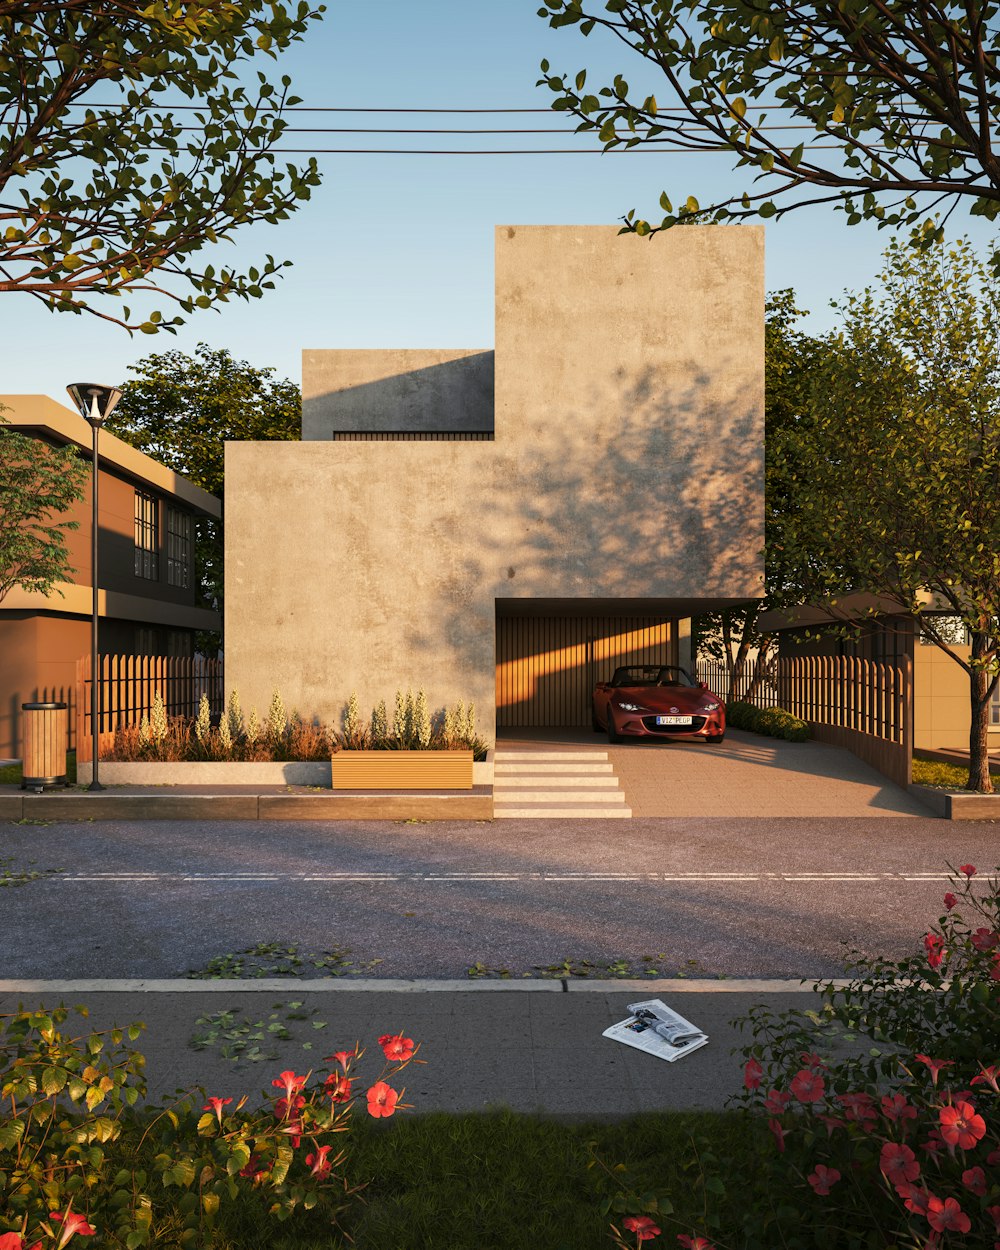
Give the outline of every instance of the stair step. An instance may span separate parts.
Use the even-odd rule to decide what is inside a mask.
[[[576,761],[597,759],[602,760],[608,760],[608,751],[521,751],[497,749],[494,757],[495,761],[559,761],[563,760]]]
[[[598,761],[593,763],[529,763],[525,762],[507,763],[494,761],[494,775],[527,774],[572,774],[577,775],[582,773],[613,774],[613,765],[609,762]]]
[[[557,807],[543,806],[520,807],[494,806],[494,819],[523,818],[631,818],[631,809],[623,806],[599,808],[582,806],[578,807]]]
[[[618,788],[618,781],[615,776],[602,774],[593,776],[576,774],[567,776],[555,775],[506,775],[494,779],[494,792],[500,789],[514,789],[522,787],[535,787],[542,785],[553,788],[559,787]]]
[[[576,789],[566,793],[554,792],[550,790],[499,792],[494,788],[494,802],[519,803],[527,801],[546,801],[563,805],[574,802],[608,804],[623,804],[625,800],[624,792],[617,790],[597,790],[591,791]]]

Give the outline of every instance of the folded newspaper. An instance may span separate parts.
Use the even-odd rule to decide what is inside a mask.
[[[707,1035],[659,999],[628,1004],[629,1018],[604,1030],[604,1036],[672,1062],[707,1044],[709,1040]]]

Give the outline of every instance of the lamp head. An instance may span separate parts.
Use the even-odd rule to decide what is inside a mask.
[[[91,383],[78,383],[67,386],[67,390],[78,410],[86,421],[93,426],[100,427],[107,419],[122,396],[122,392],[117,388]]]

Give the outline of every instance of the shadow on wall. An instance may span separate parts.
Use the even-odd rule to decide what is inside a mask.
[[[492,433],[494,426],[494,351],[483,351],[449,360],[303,399],[302,438],[308,440],[329,439],[334,432],[378,432],[399,431]],[[399,352],[403,358],[421,353]],[[348,356],[352,353],[330,353],[335,357]],[[396,353],[368,353],[388,357]]]

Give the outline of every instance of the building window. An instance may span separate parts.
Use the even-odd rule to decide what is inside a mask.
[[[965,646],[970,644],[969,633],[961,617],[953,615],[939,615],[935,614],[933,620],[934,625],[939,635],[945,643],[955,646]],[[924,630],[919,631],[919,641],[921,645],[932,646],[937,645],[932,637]]]
[[[191,632],[187,631],[169,630],[167,636],[167,656],[190,658],[193,654],[193,636]]]
[[[137,654],[143,656],[156,655],[157,649],[156,630],[150,627],[137,626],[135,630],[135,649]]]
[[[189,588],[191,581],[191,516],[168,506],[167,511],[167,581],[168,585],[184,588]]]
[[[990,702],[990,717],[989,722],[991,726],[1000,727],[1000,683],[999,681],[992,694]]]
[[[158,503],[155,498],[137,490],[135,494],[135,520],[134,525],[135,561],[135,576],[151,580],[159,580],[158,558],[159,539],[158,530]]]

